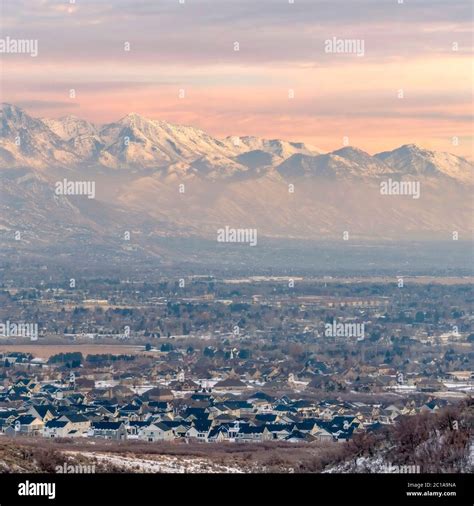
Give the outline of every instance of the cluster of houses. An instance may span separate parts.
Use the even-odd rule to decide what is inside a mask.
[[[150,442],[184,439],[206,442],[261,442],[275,440],[291,442],[348,441],[356,431],[375,430],[392,423],[400,416],[412,415],[422,410],[436,410],[444,404],[439,399],[417,407],[414,401],[404,401],[397,405],[370,404],[332,400],[317,401],[303,398],[294,399],[284,395],[274,395],[254,389],[250,390],[240,379],[230,377],[217,383],[211,388],[201,388],[190,380],[181,379],[169,385],[153,387],[139,394],[122,384],[97,388],[92,380],[43,383],[24,376],[0,391],[0,433],[8,436],[25,435],[53,438],[69,438],[86,437],[118,440],[135,439]]]

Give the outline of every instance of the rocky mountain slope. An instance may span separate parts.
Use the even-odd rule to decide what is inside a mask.
[[[148,119],[132,113],[113,123],[98,126],[74,116],[51,120],[34,118],[15,105],[3,104],[0,115],[0,230],[8,240],[19,229],[35,241],[46,242],[86,234],[100,242],[119,236],[125,230],[137,230],[136,236],[197,236],[215,239],[217,229],[222,227],[257,228],[260,237],[323,239],[341,239],[346,231],[350,238],[373,240],[386,239],[452,239],[453,231],[466,240],[472,232],[472,184],[473,166],[469,161],[451,154],[434,152],[412,145],[406,145],[392,151],[371,155],[350,145],[329,153],[303,143],[247,137],[215,138],[196,128]],[[91,199],[84,195],[57,194],[56,185],[63,180],[95,183],[95,196]],[[390,191],[383,194],[380,186],[391,182]],[[394,183],[409,183],[402,192]]]

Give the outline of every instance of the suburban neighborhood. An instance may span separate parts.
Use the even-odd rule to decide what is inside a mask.
[[[375,431],[404,417],[424,412],[433,412],[449,404],[446,400],[421,396],[425,401],[416,401],[416,397],[399,397],[390,402],[368,402],[343,400],[336,393],[333,398],[318,400],[315,388],[318,382],[307,383],[296,380],[292,373],[285,382],[272,379],[268,381],[242,380],[233,369],[221,380],[203,380],[187,378],[182,370],[171,380],[169,370],[162,375],[161,383],[157,386],[132,384],[129,379],[113,379],[114,375],[108,367],[108,380],[97,380],[71,372],[67,374],[58,372],[56,368],[24,354],[13,352],[0,358],[10,364],[4,371],[16,370],[15,379],[4,377],[4,385],[0,390],[0,433],[12,437],[19,435],[49,438],[96,438],[112,440],[138,440],[150,442],[181,440],[185,441],[245,443],[251,442],[280,441],[305,444],[328,441],[346,442],[358,431]],[[30,374],[22,374],[22,368],[31,370]],[[396,374],[391,382],[396,384]]]

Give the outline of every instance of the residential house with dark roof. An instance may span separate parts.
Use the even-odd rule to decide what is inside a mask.
[[[65,420],[59,420],[56,419],[48,421],[44,424],[43,431],[43,436],[47,438],[63,438],[68,437],[68,433],[72,430],[71,426],[69,422]]]
[[[194,421],[192,427],[187,431],[186,436],[191,439],[195,439],[199,441],[203,441],[207,442],[209,433],[211,429],[212,425],[212,420],[207,420],[199,419]]]
[[[53,405],[44,404],[46,405],[34,405],[29,408],[28,413],[35,417],[40,419],[44,422],[51,420],[57,416],[57,412]]]
[[[121,440],[126,439],[127,435],[127,431],[124,423],[119,421],[118,422],[104,421],[99,422],[94,422],[91,426],[89,433],[93,432],[91,436],[100,438],[109,439]]]
[[[172,428],[166,424],[162,422],[158,422],[145,426],[140,429],[139,435],[139,439],[141,439],[149,442],[164,441],[169,441],[174,439],[175,435]]]
[[[213,390],[218,392],[239,391],[243,391],[247,389],[247,385],[239,379],[230,377],[223,380],[219,381],[214,385]]]
[[[58,418],[59,421],[65,421],[69,423],[72,430],[76,431],[75,435],[78,436],[85,434],[89,431],[91,425],[91,421],[85,416],[81,414],[72,413],[68,413],[63,415]]]

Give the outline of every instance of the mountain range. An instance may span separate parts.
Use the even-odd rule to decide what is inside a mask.
[[[218,139],[197,128],[148,119],[132,112],[116,122],[99,126],[72,115],[57,119],[34,118],[16,105],[2,104],[0,118],[0,237],[8,242],[16,231],[22,231],[26,243],[40,245],[76,237],[87,237],[88,243],[115,241],[131,229],[136,242],[149,247],[153,237],[194,236],[215,239],[219,227],[256,228],[260,237],[313,239],[342,239],[344,231],[354,238],[371,240],[388,239],[451,239],[455,230],[461,238],[469,238],[472,231],[472,187],[473,163],[453,154],[432,151],[410,144],[373,156],[355,147],[347,146],[328,153],[304,143],[247,136]],[[96,196],[93,200],[80,195],[56,195],[55,184],[64,179],[75,181],[95,181]],[[420,183],[419,199],[409,194],[381,194],[381,183],[387,181]]]

